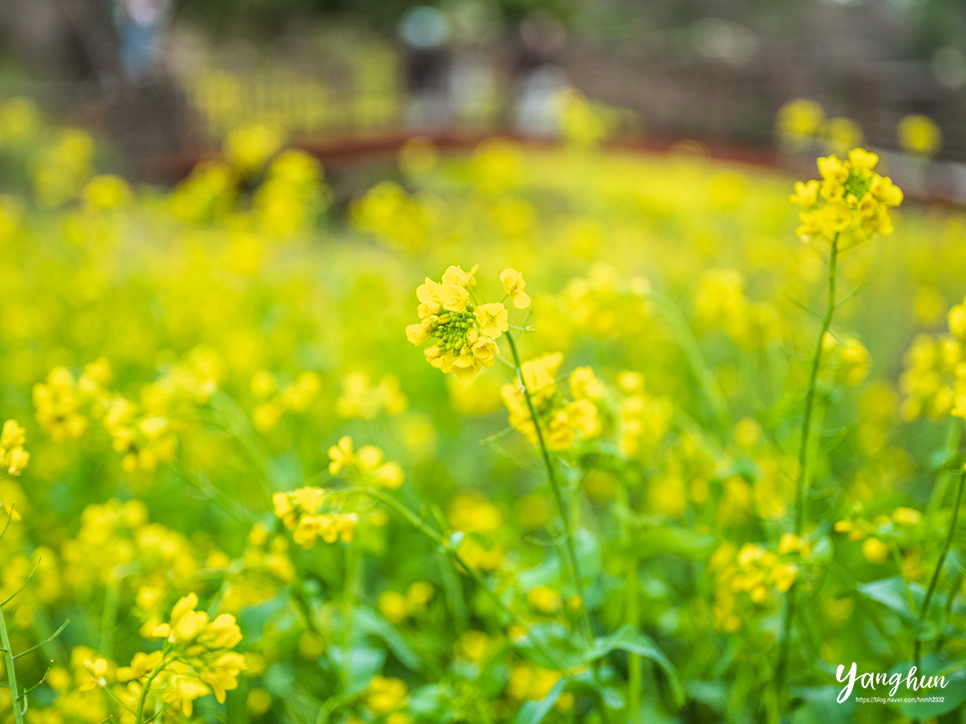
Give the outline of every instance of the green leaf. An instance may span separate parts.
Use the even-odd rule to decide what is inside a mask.
[[[544,699],[537,701],[530,701],[523,704],[517,714],[514,720],[514,724],[540,724],[552,709],[563,692],[568,680],[564,679],[557,682]]]
[[[424,670],[424,666],[418,655],[410,648],[393,626],[370,610],[362,607],[356,607],[353,614],[359,631],[382,639],[395,656],[406,666],[411,670],[416,672]]]
[[[727,704],[727,694],[725,686],[723,682],[717,682],[693,680],[686,681],[686,688],[688,695],[691,699],[704,705],[710,708],[715,712],[719,714],[723,713]]]
[[[372,648],[361,646],[354,646],[346,651],[335,647],[329,648],[329,655],[345,675],[345,688],[343,693],[347,695],[357,694],[367,688],[371,679],[381,671],[385,663],[387,653],[382,649]]]
[[[441,714],[444,690],[442,686],[438,684],[433,684],[420,687],[410,692],[408,708],[413,715],[419,717],[439,717]]]
[[[623,697],[614,689],[610,687],[601,687],[593,681],[591,672],[585,672],[578,676],[562,679],[555,684],[545,698],[538,701],[530,701],[523,704],[514,720],[514,724],[540,724],[552,710],[562,694],[569,692],[589,698],[600,712],[607,708],[618,710],[624,707]]]
[[[687,529],[663,526],[640,531],[635,534],[633,542],[634,551],[639,558],[647,558],[665,554],[678,555],[693,560],[704,560],[709,556],[715,546],[715,537],[711,534],[702,534]]]
[[[857,584],[857,589],[862,595],[885,606],[897,614],[906,622],[914,625],[918,620],[918,611],[912,611],[903,579],[899,577],[892,577],[863,584]],[[909,586],[917,607],[925,597],[925,589],[919,584],[912,582]]]
[[[615,650],[621,650],[647,658],[657,664],[665,673],[669,682],[676,702],[679,706],[683,704],[685,699],[685,693],[675,668],[665,655],[649,637],[629,625],[625,625],[609,636],[597,638],[594,643],[584,654],[584,662],[590,663],[605,656]]]
[[[576,553],[585,586],[590,586],[599,576],[603,566],[601,544],[597,536],[588,530],[582,528],[576,531],[575,542]]]
[[[516,577],[516,582],[521,591],[527,591],[534,587],[543,585],[550,586],[560,586],[561,572],[560,558],[554,556],[550,556],[537,565],[519,572]]]

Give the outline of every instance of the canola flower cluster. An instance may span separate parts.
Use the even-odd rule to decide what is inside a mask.
[[[28,465],[30,454],[25,450],[26,435],[25,431],[16,420],[11,419],[6,421],[0,431],[0,466],[5,468],[8,476],[19,476]],[[0,510],[6,513],[9,521],[21,520],[21,514],[15,510],[13,505],[0,499]]]
[[[177,451],[177,430],[184,427],[185,419],[195,415],[199,407],[206,405],[217,390],[217,381],[220,375],[220,360],[202,347],[188,355],[186,360],[173,366],[157,380],[142,387],[140,405],[106,387],[111,379],[110,363],[104,359],[85,365],[82,373],[77,377],[66,367],[53,368],[44,382],[33,385],[33,398],[37,420],[43,429],[56,440],[79,439],[88,432],[91,420],[99,420],[111,438],[114,451],[122,456],[121,465],[128,473],[139,469],[150,473],[161,463],[172,463]]]
[[[951,307],[947,315],[948,332],[941,334],[922,333],[914,339],[905,356],[905,369],[900,379],[901,389],[905,396],[902,407],[903,417],[911,420],[923,415],[937,419],[949,414],[966,420],[966,333],[966,300]]]
[[[194,700],[213,693],[218,702],[224,703],[227,692],[238,687],[237,677],[245,667],[244,657],[232,650],[241,642],[242,635],[233,615],[225,613],[210,619],[207,613],[196,610],[199,601],[195,594],[189,594],[178,601],[172,610],[168,622],[157,625],[149,637],[164,640],[164,649],[149,654],[139,653],[132,659],[131,665],[115,672],[119,681],[130,681],[128,689],[131,693],[138,692],[139,709],[147,699],[154,684],[161,693],[161,700],[181,710],[185,717],[192,716]]]
[[[737,550],[733,544],[725,544],[715,552],[709,561],[709,567],[715,574],[715,596],[712,612],[716,625],[725,631],[734,632],[741,628],[749,607],[757,609],[776,605],[775,593],[787,593],[799,576],[803,563],[809,556],[808,543],[791,533],[787,533],[782,536],[776,550],[770,551],[759,545],[747,543]]]
[[[274,374],[265,370],[261,370],[251,377],[251,391],[263,401],[256,406],[252,413],[253,426],[261,432],[267,432],[275,428],[286,411],[304,412],[319,394],[321,383],[319,376],[313,372],[303,372],[290,384],[278,391]]]
[[[850,542],[862,541],[861,551],[866,560],[873,564],[881,564],[892,557],[893,553],[889,543],[894,543],[908,552],[903,561],[904,571],[910,578],[915,579],[922,575],[919,566],[921,555],[921,530],[919,526],[925,518],[920,511],[906,507],[898,507],[889,515],[880,514],[870,522],[858,514],[842,520],[836,521],[833,527],[836,533],[845,535]]]
[[[325,488],[303,487],[288,493],[275,493],[272,500],[275,515],[292,533],[295,543],[306,549],[312,548],[318,538],[329,544],[339,541],[347,544],[353,541],[359,520],[359,513],[341,510],[344,500],[336,499],[331,501],[335,507],[327,507],[327,503],[333,496]],[[329,448],[328,472],[334,476],[341,474],[351,477],[360,484],[388,490],[398,489],[404,483],[404,472],[398,463],[385,460],[383,451],[375,445],[365,445],[356,450],[350,436],[343,436],[337,443]],[[377,515],[375,521],[381,521],[382,517]]]
[[[225,703],[227,692],[238,688],[238,677],[246,666],[244,657],[233,650],[243,638],[233,615],[224,613],[211,620],[206,612],[196,610],[199,598],[192,593],[179,600],[171,611],[168,622],[156,625],[146,637],[163,640],[163,647],[152,651],[136,653],[128,666],[119,667],[103,657],[86,658],[90,651],[76,650],[76,659],[82,658],[86,676],[77,688],[77,693],[58,703],[65,713],[100,713],[104,710],[93,706],[88,694],[96,689],[104,690],[121,708],[120,721],[132,723],[165,716],[168,720],[173,715],[192,716],[196,700],[213,694],[218,702]],[[42,717],[39,722],[56,721],[61,719]],[[73,712],[68,706],[82,706]]]
[[[307,487],[298,489],[290,493],[276,493],[273,497],[275,514],[292,533],[294,541],[304,548],[311,548],[318,537],[327,543],[333,543],[338,540],[348,544],[352,542],[359,517],[353,513],[319,513],[325,497],[324,489]]]
[[[477,266],[467,272],[456,266],[451,266],[444,273],[440,284],[428,278],[417,288],[417,297],[420,303],[417,311],[422,322],[406,327],[407,339],[417,346],[431,339],[435,342],[424,350],[424,356],[431,365],[462,380],[472,379],[482,368],[492,367],[500,352],[496,340],[509,329],[508,312],[502,302],[475,304],[474,288],[478,285],[474,275]],[[530,304],[530,299],[524,290],[526,285],[522,275],[514,269],[506,269],[501,274],[501,281],[506,295],[517,309],[526,309]]]
[[[840,235],[854,243],[876,235],[888,235],[893,233],[893,225],[889,208],[900,205],[904,194],[890,179],[875,172],[879,156],[860,148],[849,151],[848,159],[844,161],[833,155],[818,159],[818,166],[822,181],[795,182],[795,192],[789,199],[804,210],[798,215],[802,223],[796,233],[803,237],[821,236],[830,241]]]
[[[19,425],[16,420],[6,420],[0,432],[0,467],[6,470],[8,475],[19,476],[28,465],[30,454],[25,450],[26,434],[24,428]]]
[[[391,621],[397,623],[417,615],[426,609],[427,605],[432,599],[435,592],[432,584],[426,581],[416,581],[410,585],[404,594],[396,591],[386,591],[379,595],[378,603],[380,611]]]

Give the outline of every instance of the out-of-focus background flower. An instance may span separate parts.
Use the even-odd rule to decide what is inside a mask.
[[[924,193],[960,198],[966,195],[966,9],[960,0],[837,0],[716,2],[709,0],[449,0],[430,5],[400,0],[8,0],[0,21],[0,96],[31,96],[47,111],[110,138],[123,171],[149,181],[175,181],[231,128],[250,123],[270,124],[314,151],[323,161],[396,150],[407,135],[428,135],[441,144],[468,145],[493,132],[543,140],[560,135],[560,114],[553,108],[562,88],[576,88],[599,106],[607,129],[585,128],[585,133],[607,133],[613,142],[662,149],[683,138],[699,141],[714,154],[768,163],[787,162],[797,137],[816,137],[843,147],[862,142],[877,148],[935,157],[928,173],[915,172]],[[926,116],[933,125],[902,124],[907,116]],[[790,106],[788,102],[803,97],[815,103]]]

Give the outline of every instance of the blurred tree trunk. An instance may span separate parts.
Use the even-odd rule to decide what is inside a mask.
[[[120,10],[115,0],[0,0],[0,43],[27,75],[23,87],[16,89],[34,97],[48,110],[100,133],[122,154],[129,173],[136,178],[150,179],[155,168],[163,165],[164,157],[172,155],[185,146],[188,110],[184,95],[173,77],[161,63],[148,75],[136,81],[125,75],[121,60],[121,41],[118,22]]]

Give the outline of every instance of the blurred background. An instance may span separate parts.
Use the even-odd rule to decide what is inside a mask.
[[[395,151],[408,136],[428,136],[441,146],[468,146],[497,133],[545,144],[560,135],[559,93],[571,87],[589,98],[596,112],[583,131],[607,137],[612,145],[661,151],[686,138],[696,141],[711,155],[786,167],[831,147],[864,143],[883,152],[916,157],[911,191],[961,201],[966,194],[966,2],[953,0],[447,0],[434,4],[391,0],[1,0],[0,27],[0,97],[28,97],[53,116],[96,133],[111,145],[117,166],[133,178],[164,182],[178,180],[236,126],[254,123],[273,125],[330,165]],[[931,124],[901,123],[908,116],[930,118]]]

